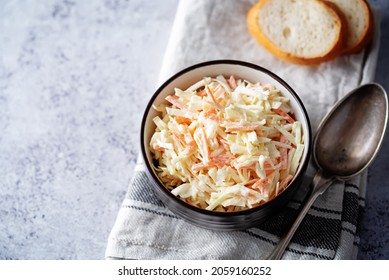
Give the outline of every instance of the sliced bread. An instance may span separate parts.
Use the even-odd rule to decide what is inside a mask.
[[[316,0],[261,0],[250,9],[247,16],[248,29],[255,39],[276,57],[288,62],[305,65],[312,65],[327,61],[337,56],[341,53],[347,32],[347,28],[344,16],[335,5],[326,1]]]
[[[368,3],[364,0],[327,0],[337,5],[339,9],[343,12],[346,18],[348,27],[348,37],[347,42],[342,53],[347,54],[356,53],[360,51],[369,43],[373,36],[374,30],[374,25],[372,13]]]

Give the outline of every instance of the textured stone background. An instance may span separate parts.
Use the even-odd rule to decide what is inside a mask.
[[[103,259],[107,239],[129,182],[138,152],[140,119],[147,101],[156,87],[157,78],[178,1],[106,0],[87,1],[51,0],[34,1],[2,0],[0,4],[0,259]],[[359,258],[366,259],[389,259],[388,215],[389,211],[389,182],[386,175],[389,164],[389,138],[370,171]],[[382,24],[381,49],[376,79],[389,91],[389,0],[373,0],[370,2],[381,10]]]

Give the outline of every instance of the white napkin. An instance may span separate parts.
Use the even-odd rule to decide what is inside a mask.
[[[203,61],[219,59],[231,59],[242,60],[257,64],[274,72],[287,82],[298,94],[305,105],[311,120],[313,131],[315,131],[321,119],[335,102],[358,85],[372,81],[374,77],[379,47],[379,35],[378,22],[374,41],[371,46],[359,54],[340,57],[333,61],[312,67],[300,66],[285,63],[272,56],[251,37],[246,26],[246,14],[255,1],[210,0],[186,0],[180,1],[160,76],[160,84],[176,72],[186,67]],[[261,259],[266,257],[290,227],[307,192],[308,185],[315,171],[313,164],[309,166],[305,182],[285,209],[262,224],[247,230],[231,232],[213,232],[189,224],[169,211],[154,194],[146,175],[143,162],[139,160],[125,199],[109,238],[105,258],[134,259]],[[359,242],[358,235],[358,226],[359,212],[363,206],[366,186],[366,173],[346,183],[336,183],[313,204],[284,255],[283,259],[352,259],[356,257]]]

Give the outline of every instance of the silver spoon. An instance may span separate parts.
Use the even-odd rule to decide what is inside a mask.
[[[312,205],[319,195],[323,194],[332,183],[337,180],[344,181],[360,173],[368,167],[374,159],[383,141],[388,119],[388,100],[385,90],[378,84],[372,83],[363,85],[352,91],[342,99],[336,103],[332,109],[324,118],[320,124],[313,143],[313,154],[314,160],[319,169],[313,179],[311,192],[306,203],[289,231],[281,240],[267,259],[280,259],[298,227]]]

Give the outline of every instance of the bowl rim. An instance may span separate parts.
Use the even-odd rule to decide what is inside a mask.
[[[179,71],[168,79],[155,90],[146,107],[142,118],[141,125],[140,137],[141,153],[149,175],[153,178],[154,184],[170,198],[179,204],[188,209],[207,216],[228,217],[235,217],[246,216],[272,206],[280,201],[283,197],[293,190],[290,186],[298,180],[296,179],[303,175],[309,163],[311,155],[312,137],[311,125],[309,117],[305,107],[299,96],[297,94],[284,80],[274,73],[263,67],[246,61],[226,59],[221,59],[219,60],[212,60],[194,64]],[[186,73],[199,68],[218,64],[237,65],[247,67],[264,73],[277,81],[289,91],[300,107],[305,118],[308,131],[304,131],[307,136],[308,143],[305,143],[305,149],[307,149],[307,156],[305,161],[301,167],[299,173],[295,175],[284,191],[269,201],[261,205],[251,208],[239,211],[231,212],[225,212],[211,211],[193,206],[183,201],[174,195],[163,185],[155,174],[148,160],[144,142],[145,126],[148,114],[155,100],[164,88],[176,79]]]

